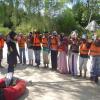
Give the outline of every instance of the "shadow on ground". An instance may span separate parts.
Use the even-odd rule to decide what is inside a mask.
[[[100,84],[98,85],[97,85],[93,83],[89,80],[83,79],[77,77],[73,77],[70,75],[66,75],[60,74],[57,72],[52,71],[48,69],[40,68],[34,68],[34,67],[18,65],[15,69],[15,73],[14,76],[21,78],[27,81],[27,87],[26,91],[24,95],[21,96],[19,100],[100,100]],[[2,77],[6,73],[6,69],[1,69],[3,70],[0,70]]]

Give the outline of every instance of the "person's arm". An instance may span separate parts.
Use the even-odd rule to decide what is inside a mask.
[[[17,56],[19,57],[18,50],[17,52],[16,44],[14,42],[12,46],[13,51],[16,55]]]
[[[42,36],[40,34],[39,37],[40,43],[42,43]]]
[[[2,44],[1,42],[2,45],[2,49],[4,46],[4,39],[1,40]]]
[[[50,46],[51,40],[49,35],[48,38],[48,48],[50,52]]]

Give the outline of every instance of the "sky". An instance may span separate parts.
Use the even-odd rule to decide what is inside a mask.
[[[77,0],[73,0],[73,3],[65,3],[63,8],[61,9],[62,11],[68,7],[68,8],[72,8],[73,4],[75,4]],[[20,2],[19,8],[24,8],[22,9],[26,10],[24,4],[24,0],[19,0]],[[40,11],[43,16],[45,11],[44,9],[45,8],[41,9],[41,11]],[[81,0],[81,1],[86,3],[88,1],[86,0]]]

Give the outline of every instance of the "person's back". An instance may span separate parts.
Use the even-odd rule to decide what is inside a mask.
[[[41,37],[39,32],[35,32],[33,38],[33,49],[36,50],[41,50]]]
[[[18,54],[16,46],[16,44],[13,40],[9,40],[7,43],[8,51],[7,58],[7,62],[10,64],[17,64],[17,58]]]
[[[17,38],[19,48],[25,48],[25,44],[26,40],[24,36],[21,34],[18,39]]]

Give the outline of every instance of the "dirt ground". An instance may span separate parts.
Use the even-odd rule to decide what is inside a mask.
[[[19,99],[20,100],[100,100],[100,81],[98,85],[92,82],[88,79],[81,78],[77,77],[73,77],[70,75],[65,74],[67,75],[60,74],[57,72],[52,71],[49,69],[39,68],[39,69],[32,66],[22,65],[18,64],[15,69],[15,73],[14,76],[25,80],[27,83],[26,91],[25,92]],[[0,67],[0,78],[5,77],[7,72],[7,68],[6,57],[7,49],[5,45],[4,50],[4,55],[3,66],[6,68],[1,69]]]
[[[27,87],[25,92],[23,96],[18,99],[20,100],[100,100],[100,84],[98,84],[98,85],[92,82],[88,79],[81,78],[75,77],[69,76],[71,75],[66,75],[60,74],[56,72],[49,70],[51,69],[37,68],[32,67],[34,66],[30,66],[24,65],[26,66],[20,65],[18,64],[16,68],[15,67],[15,72],[14,76],[18,77],[22,79],[26,80],[27,83]],[[4,77],[6,74],[6,70],[8,69],[4,68],[6,69],[0,69],[0,77]]]

